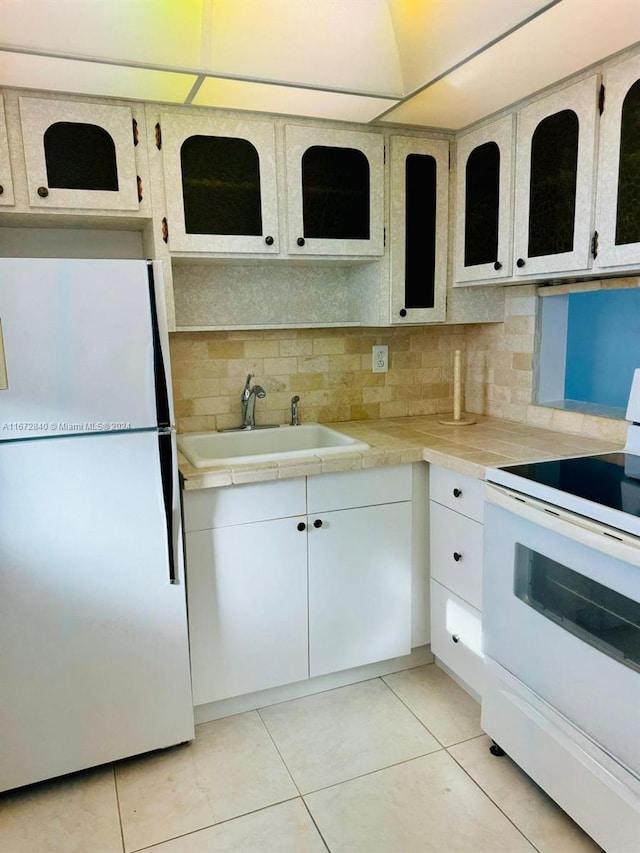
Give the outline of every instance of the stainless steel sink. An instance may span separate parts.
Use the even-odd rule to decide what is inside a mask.
[[[208,432],[179,435],[177,440],[179,449],[194,467],[201,468],[217,465],[227,465],[307,457],[320,452],[324,455],[367,450],[370,445],[315,422],[296,426],[284,426],[272,428],[226,432]]]

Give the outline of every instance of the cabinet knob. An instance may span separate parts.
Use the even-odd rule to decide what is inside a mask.
[[[298,246],[304,246],[305,244],[305,240],[303,237],[299,237],[296,242]]]
[[[0,185],[0,195],[2,195],[4,191],[4,189],[2,185]]]
[[[303,522],[299,522],[297,525],[297,530],[301,532],[305,531],[306,529],[306,524]]]
[[[400,309],[399,314],[401,317],[405,317],[407,316],[407,312],[405,308],[401,308],[403,309]]]
[[[48,196],[49,192],[48,188],[43,186],[39,186],[37,190],[37,194],[42,198],[46,198]]]
[[[494,270],[498,271],[499,270],[503,267],[502,266],[501,262],[497,261],[495,261],[494,264]]]
[[[458,498],[462,495],[462,491],[458,488],[454,488],[453,491],[453,496],[456,498]]]
[[[269,235],[265,237],[265,241],[266,245],[270,246],[273,245],[274,241],[274,240],[273,236]]]
[[[454,552],[453,555],[453,557],[454,561],[458,562],[462,559],[462,555],[458,552]]]
[[[453,634],[451,638],[454,643],[459,643],[460,639],[459,635],[455,634]]]
[[[320,529],[323,525],[323,523],[321,519],[315,519],[313,523],[314,528],[318,529],[319,527]]]
[[[525,266],[525,260],[522,258],[518,258],[516,262],[516,266],[519,268],[521,268]]]

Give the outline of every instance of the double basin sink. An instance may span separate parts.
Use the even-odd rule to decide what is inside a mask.
[[[230,465],[307,457],[315,454],[330,455],[369,449],[369,445],[335,430],[317,423],[309,423],[296,426],[281,426],[224,432],[208,432],[179,435],[177,439],[179,449],[194,467],[201,468],[217,465]]]

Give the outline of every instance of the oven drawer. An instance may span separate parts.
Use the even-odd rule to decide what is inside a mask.
[[[484,481],[474,479],[457,473],[451,470],[432,465],[430,465],[430,499],[461,513],[479,522],[483,521],[484,497]]]
[[[430,556],[431,576],[476,608],[481,609],[482,568],[483,530],[482,524],[443,506],[431,500],[430,505]]]
[[[431,649],[434,655],[475,692],[482,696],[484,681],[484,661],[482,653],[482,638],[481,613],[436,581],[431,580]]]

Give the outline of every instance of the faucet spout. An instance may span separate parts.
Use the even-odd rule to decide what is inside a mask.
[[[259,385],[255,385],[251,388],[250,382],[254,374],[248,374],[241,397],[242,417],[242,429],[253,429],[255,426],[255,404],[256,398],[263,399],[266,395],[266,391]]]
[[[290,425],[295,426],[299,425],[298,405],[300,398],[297,394],[291,398],[291,418]]]

